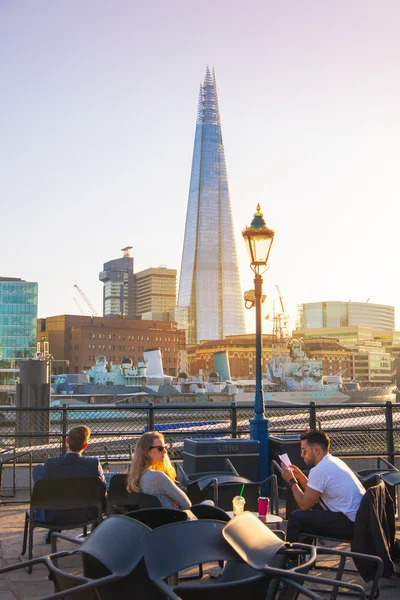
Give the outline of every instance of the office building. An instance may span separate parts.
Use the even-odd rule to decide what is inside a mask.
[[[187,309],[188,343],[197,343],[202,340],[222,339],[228,335],[245,333],[244,311],[234,235],[230,200],[215,76],[207,69],[205,79],[200,89],[186,221],[178,299],[178,309]]]
[[[181,360],[181,352],[185,345],[185,333],[176,329],[176,323],[113,318],[93,317],[77,315],[59,315],[45,318],[38,319],[37,334],[37,340],[43,349],[43,342],[49,342],[49,351],[53,355],[52,372],[58,374],[67,372],[78,373],[85,371],[96,364],[96,356],[102,355],[115,364],[121,364],[124,358],[131,358],[135,366],[143,357],[143,352],[149,349],[160,348],[164,367],[164,372],[169,375],[177,375],[178,368]]]
[[[135,317],[134,290],[134,264],[133,259],[130,255],[131,247],[126,247],[122,249],[123,257],[116,259],[104,263],[103,270],[99,275],[99,279],[103,282],[103,316],[107,317],[124,316],[130,319]]]
[[[328,301],[322,302],[305,303],[298,305],[297,329],[311,329],[347,327],[355,326],[368,327],[377,330],[395,330],[395,312],[394,307],[366,302],[355,302]]]
[[[36,351],[36,329],[38,302],[38,284],[34,282],[28,282],[18,278],[0,277],[0,385],[7,385],[14,384],[19,370],[20,361],[29,358],[34,358]]]
[[[149,268],[135,274],[134,278],[135,282],[135,296],[136,314],[137,318],[145,318],[157,320],[168,320],[169,316],[169,311],[176,305],[176,285],[177,271],[174,269],[169,269],[163,266],[156,268]]]

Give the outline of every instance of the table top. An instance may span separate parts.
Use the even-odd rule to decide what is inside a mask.
[[[264,521],[268,524],[275,524],[280,523],[283,521],[282,517],[268,513],[266,516],[266,521]],[[233,511],[226,511],[228,515],[232,518],[234,516]],[[258,512],[246,511],[244,512],[252,512],[257,518],[258,516]]]

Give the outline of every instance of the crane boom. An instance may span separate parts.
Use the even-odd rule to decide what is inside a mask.
[[[84,314],[84,313],[76,298],[74,297],[73,299],[75,303],[82,315]]]
[[[74,286],[78,291],[81,296],[90,309],[92,313],[92,315],[97,317],[101,316],[99,314],[89,299],[83,291],[78,285],[74,284]]]
[[[281,308],[282,308],[282,312],[285,313],[284,305],[283,303],[283,299],[279,288],[277,284],[276,287],[278,294],[280,302]]]

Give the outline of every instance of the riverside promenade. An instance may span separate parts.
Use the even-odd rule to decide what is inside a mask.
[[[53,585],[47,578],[47,571],[43,565],[34,566],[33,572],[29,575],[24,569],[0,576],[0,600],[38,600],[53,593]],[[19,562],[18,557],[21,551],[23,527],[25,514],[28,504],[9,504],[0,507],[0,563],[2,567]],[[386,581],[380,587],[380,600],[397,600],[400,596],[400,578]],[[50,552],[50,545],[45,543],[46,530],[37,528],[34,533],[34,557],[45,555]],[[58,548],[60,549],[71,550],[75,547],[65,542],[60,542]],[[348,581],[362,584],[362,579],[357,575],[350,575]],[[216,568],[215,564],[211,564],[209,568],[204,571],[210,575],[215,574]],[[69,559],[68,569],[74,570],[73,560]],[[69,533],[74,536],[80,532],[74,530]],[[340,595],[338,597],[344,600],[345,596]]]

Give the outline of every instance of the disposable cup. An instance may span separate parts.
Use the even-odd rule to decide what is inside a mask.
[[[245,498],[242,496],[235,496],[232,501],[234,517],[235,516],[240,514],[244,512]]]

